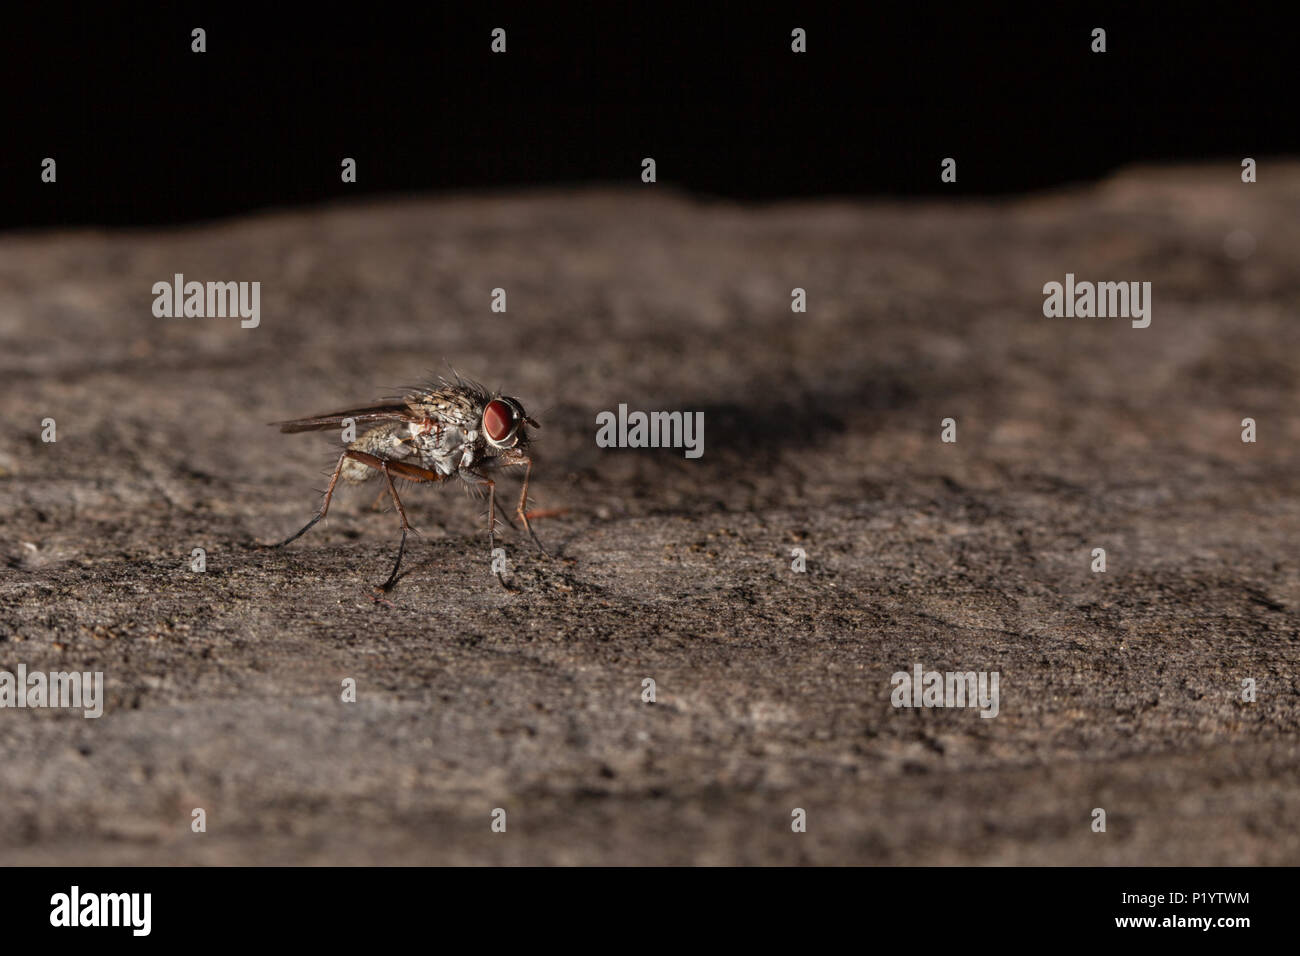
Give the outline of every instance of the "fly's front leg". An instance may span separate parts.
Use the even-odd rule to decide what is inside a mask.
[[[526,469],[520,498],[516,513],[535,544],[541,553],[549,558],[549,554],[543,546],[530,525],[527,514],[527,497],[529,481],[533,463],[531,459],[526,459]]]
[[[461,473],[471,485],[486,485],[488,489],[488,527],[490,560],[495,561],[495,483],[492,479],[480,474],[464,469]],[[512,590],[506,582],[502,572],[494,569],[494,574],[501,585],[508,591]]]

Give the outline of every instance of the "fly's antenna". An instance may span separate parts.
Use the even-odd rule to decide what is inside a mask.
[[[536,421],[537,425],[529,425],[535,430],[528,437],[530,443],[536,443],[540,440],[536,434],[542,430],[544,421],[548,418],[553,411],[560,407],[557,403],[551,403],[544,407],[535,413],[529,413],[528,417]]]

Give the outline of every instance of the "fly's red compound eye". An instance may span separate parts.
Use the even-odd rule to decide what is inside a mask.
[[[515,414],[512,408],[501,400],[493,400],[486,406],[483,416],[483,429],[489,439],[495,442],[502,442],[508,437],[515,425]]]

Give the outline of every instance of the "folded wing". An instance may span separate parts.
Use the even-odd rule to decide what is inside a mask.
[[[281,432],[290,433],[309,431],[341,426],[345,419],[351,419],[358,424],[391,421],[419,421],[419,416],[405,403],[370,406],[301,419],[272,423],[279,426]]]

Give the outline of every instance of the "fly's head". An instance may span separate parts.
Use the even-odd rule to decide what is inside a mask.
[[[539,424],[527,414],[518,400],[508,396],[498,396],[488,401],[482,412],[482,433],[490,449],[488,453],[500,458],[505,462],[522,461],[527,459],[527,449],[530,439],[527,428],[540,429]]]

